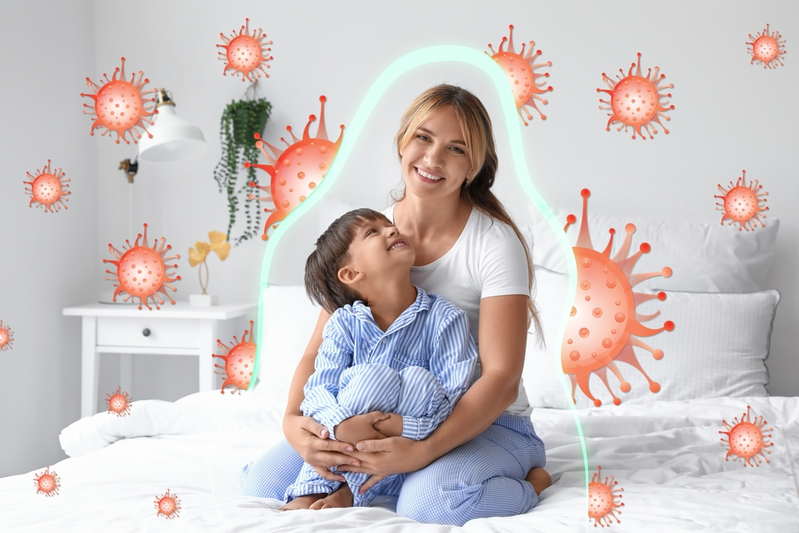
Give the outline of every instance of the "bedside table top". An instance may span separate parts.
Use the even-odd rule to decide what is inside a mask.
[[[129,317],[152,317],[198,319],[229,319],[257,312],[257,304],[238,304],[220,305],[205,307],[192,305],[187,302],[177,302],[174,306],[166,302],[157,309],[151,305],[154,309],[150,310],[143,306],[140,311],[137,304],[93,303],[80,306],[63,308],[63,316]]]

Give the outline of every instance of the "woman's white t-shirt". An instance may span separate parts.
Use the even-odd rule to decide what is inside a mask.
[[[479,313],[480,299],[488,297],[521,294],[529,296],[527,262],[523,247],[513,229],[500,221],[494,220],[473,207],[463,231],[451,249],[439,259],[427,265],[411,267],[411,281],[428,292],[441,295],[465,311],[468,315],[472,334],[479,351]],[[518,399],[505,411],[512,414],[529,416],[532,411],[522,382],[520,380]],[[394,204],[382,212],[393,222]],[[479,359],[475,378],[480,375]]]

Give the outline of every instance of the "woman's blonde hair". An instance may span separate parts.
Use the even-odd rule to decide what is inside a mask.
[[[398,155],[401,159],[401,151],[411,140],[420,126],[437,110],[450,105],[458,118],[471,163],[471,169],[480,169],[472,179],[468,176],[460,191],[460,198],[492,219],[498,220],[510,226],[515,232],[525,251],[528,271],[528,287],[532,293],[534,281],[534,273],[529,249],[520,231],[499,200],[490,190],[494,183],[498,166],[498,162],[490,117],[480,100],[469,91],[453,85],[441,84],[428,89],[416,98],[404,113],[400,126],[395,138]],[[532,298],[528,299],[528,327],[533,322],[539,335],[541,328],[536,307]],[[399,201],[404,198],[406,191],[402,190],[393,200]]]

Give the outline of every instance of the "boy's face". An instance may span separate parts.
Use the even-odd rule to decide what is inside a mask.
[[[354,238],[349,248],[349,259],[341,270],[349,269],[357,274],[364,274],[368,277],[375,278],[398,276],[407,277],[415,260],[415,252],[409,242],[403,238],[398,229],[386,218],[382,218],[372,221],[365,221],[356,229]]]

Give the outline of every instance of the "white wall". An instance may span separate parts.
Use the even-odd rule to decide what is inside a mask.
[[[57,439],[59,430],[79,417],[80,325],[61,316],[61,308],[96,300],[95,275],[98,194],[94,139],[88,135],[90,121],[82,115],[80,94],[85,88],[83,78],[94,71],[94,9],[92,1],[54,2],[38,1],[4,2],[0,16],[0,40],[3,50],[0,89],[0,180],[0,319],[13,330],[15,339],[12,350],[0,351],[0,364],[4,371],[0,399],[0,476],[33,470],[65,458]],[[61,167],[70,180],[68,208],[55,214],[27,206],[30,198],[24,194],[26,174],[43,168],[49,158],[53,169]]]
[[[78,297],[66,298],[64,288],[13,297],[3,287],[0,309],[10,324],[13,313],[18,341],[2,358],[31,359],[36,352],[22,346],[23,329],[43,326],[33,318],[17,318],[16,309],[51,310],[51,329],[69,332],[71,342],[46,351],[47,362],[78,361],[78,321],[57,316],[61,306],[91,301],[112,287],[104,280],[101,259],[108,257],[107,243],[119,246],[127,236],[127,185],[118,167],[119,161],[134,156],[136,148],[87,135],[89,120],[78,113],[82,79],[112,72],[124,54],[128,72],[142,70],[152,83],[173,92],[179,115],[201,127],[210,146],[205,154],[187,162],[159,166],[141,164],[135,185],[134,231],[147,221],[152,237],[164,236],[181,255],[177,297],[184,299],[200,290],[196,270],[188,266],[188,248],[227,224],[226,201],[212,178],[219,157],[219,118],[226,103],[241,98],[248,85],[222,74],[222,62],[216,56],[219,34],[238,30],[248,16],[251,28],[262,27],[273,42],[270,77],[258,86],[274,106],[263,137],[278,146],[288,124],[300,135],[310,113],[318,114],[320,93],[327,96],[327,130],[335,139],[339,124],[349,124],[371,84],[395,60],[426,45],[457,44],[487,51],[487,42],[497,47],[512,22],[516,46],[533,39],[543,61],[552,61],[547,120],[534,119],[524,131],[526,154],[535,185],[549,204],[579,209],[579,190],[589,186],[592,211],[717,224],[716,184],[736,180],[743,168],[769,191],[769,214],[782,220],[774,262],[764,286],[780,289],[783,299],[778,312],[769,362],[773,395],[799,395],[793,323],[799,318],[799,280],[794,275],[799,257],[799,213],[790,202],[799,196],[799,75],[793,51],[799,34],[799,3],[780,1],[720,1],[662,3],[588,0],[567,2],[516,0],[492,4],[471,0],[457,3],[410,0],[383,12],[372,2],[137,1],[135,11],[120,2],[94,2],[93,50],[86,43],[66,60],[66,47],[55,47],[65,62],[47,62],[59,66],[51,92],[73,86],[56,110],[69,118],[25,141],[13,135],[20,148],[7,151],[3,142],[3,169],[40,164],[18,156],[46,145],[77,154],[71,143],[87,147],[98,159],[93,205],[68,212],[92,227],[97,218],[97,233],[80,234],[80,246],[89,246],[91,260],[80,263],[89,289],[70,288]],[[418,92],[438,82],[458,83],[474,90],[485,102],[496,122],[501,164],[497,187],[502,199],[517,206],[519,187],[510,168],[498,101],[483,75],[456,64],[424,67],[403,77],[380,102],[334,190],[319,209],[329,213],[337,202],[378,207],[398,181],[399,169],[390,146],[401,112]],[[660,132],[654,140],[629,140],[629,134],[605,131],[607,113],[599,110],[601,74],[627,69],[641,51],[644,70],[658,66],[674,86],[668,136]],[[224,264],[211,255],[211,292],[221,296],[223,303],[255,300],[265,243],[247,242],[233,249]],[[134,372],[134,398],[174,399],[193,390],[197,372],[190,360],[136,359]],[[318,223],[310,219],[299,222],[281,242],[272,282],[298,282],[303,260],[312,245],[302,234],[315,233]],[[749,64],[747,38],[770,24],[788,39],[786,66],[769,71]],[[48,114],[14,108],[7,95],[18,86],[7,76],[30,82],[43,74],[43,64],[22,65],[13,55],[4,55],[3,110],[15,109],[11,123],[40,124]],[[15,254],[25,258],[25,267],[0,262],[3,276],[26,273],[36,264],[52,277],[60,276],[34,238],[18,238]],[[73,379],[58,381],[58,402],[77,416],[77,366],[64,367]],[[24,405],[30,430],[55,437],[61,426],[34,430],[48,408]],[[61,18],[35,20],[33,7],[10,28],[63,26]],[[100,390],[115,389],[116,360],[103,359]],[[12,384],[11,391],[20,397],[31,397],[30,388]],[[77,30],[59,33],[77,39]],[[91,20],[91,8],[80,19]]]

